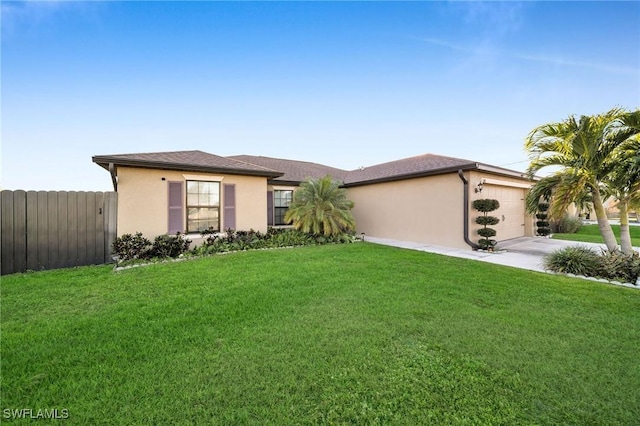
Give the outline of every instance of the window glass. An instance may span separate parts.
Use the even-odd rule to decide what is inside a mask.
[[[274,225],[285,225],[290,223],[285,222],[284,218],[291,202],[292,198],[293,190],[274,190]]]
[[[187,232],[201,232],[207,229],[212,228],[219,231],[219,223],[220,187],[219,182],[187,181]]]

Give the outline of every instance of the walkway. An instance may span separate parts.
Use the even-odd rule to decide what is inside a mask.
[[[486,262],[501,265],[541,272],[545,272],[541,262],[544,255],[561,248],[576,245],[582,245],[598,250],[607,248],[604,244],[599,244],[571,241],[549,239],[549,238],[522,237],[500,242],[497,247],[498,251],[493,253],[474,251],[470,249],[459,249],[414,242],[404,241],[366,236],[364,241],[380,244],[409,249]],[[638,288],[637,286],[624,284],[629,287]]]

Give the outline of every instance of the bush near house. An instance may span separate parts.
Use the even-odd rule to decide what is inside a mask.
[[[335,243],[349,243],[358,241],[353,232],[334,235],[314,235],[293,229],[281,228],[269,228],[266,234],[252,229],[248,231],[228,229],[223,233],[211,228],[200,233],[204,240],[203,244],[189,251],[189,247],[192,241],[180,234],[174,235],[161,235],[156,237],[153,243],[139,232],[133,235],[125,234],[117,238],[113,244],[113,254],[118,265],[158,259],[178,258],[187,254],[199,256],[235,251],[270,248],[315,245]]]
[[[500,206],[499,201],[494,199],[480,199],[473,201],[473,207],[484,215],[476,218],[475,222],[483,227],[476,232],[482,237],[478,242],[480,248],[492,251],[497,242],[490,238],[496,235],[496,231],[492,228],[489,228],[488,225],[495,225],[499,223],[499,218],[492,216],[488,216],[488,213],[497,210]]]
[[[548,216],[547,212],[549,208],[549,204],[542,202],[538,204],[538,212],[535,217],[539,220],[536,223],[537,229],[536,233],[540,236],[546,236],[551,234],[551,230],[549,226],[550,225],[548,221]]]
[[[176,235],[161,235],[156,237],[153,242],[143,236],[139,231],[134,234],[125,234],[115,239],[112,245],[112,251],[117,263],[139,260],[149,260],[155,258],[176,258],[188,252],[191,241],[179,233]]]
[[[582,225],[582,219],[576,216],[564,215],[563,218],[558,221],[556,225],[557,227],[557,232],[561,233],[572,234],[577,233],[581,229]]]
[[[544,257],[544,267],[549,270],[556,272],[573,274],[606,279],[615,281],[635,283],[640,275],[640,254],[637,252],[629,255],[618,252],[611,252],[605,251],[599,253],[585,246],[576,245],[557,250],[550,254]]]

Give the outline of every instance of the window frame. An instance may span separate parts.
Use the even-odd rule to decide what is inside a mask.
[[[293,194],[294,190],[290,189],[275,189],[274,187],[273,194],[273,220],[274,226],[286,226],[291,225],[291,221],[290,223],[284,222],[284,218],[288,210],[293,199]],[[285,193],[286,192],[290,193],[287,205],[285,206],[278,205],[278,202],[282,202],[283,199],[282,196],[278,197],[277,194]]]
[[[221,219],[221,184],[219,181],[215,181],[192,179],[187,179],[185,185],[185,196],[186,218],[186,231],[188,234],[201,233],[202,229],[191,229],[190,223],[198,219],[190,219],[190,209],[212,209],[216,211],[217,215],[217,225],[215,231],[220,233]],[[217,200],[215,200],[215,204],[200,204],[200,197],[202,194],[200,191],[200,184],[208,184],[217,186]],[[198,183],[198,204],[189,204],[189,195],[194,193],[189,192],[190,183]]]

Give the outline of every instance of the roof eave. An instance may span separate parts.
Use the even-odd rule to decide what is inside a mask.
[[[531,181],[539,180],[540,177],[534,176],[532,180],[525,172],[521,172],[496,166],[494,166],[482,163],[478,163],[478,170],[507,177],[510,177],[524,179]]]
[[[280,172],[274,172],[254,170],[236,169],[217,167],[207,167],[194,165],[147,161],[131,160],[108,157],[95,156],[91,158],[93,162],[109,171],[109,163],[119,166],[154,169],[186,171],[210,173],[218,173],[236,175],[255,176],[271,178],[276,178],[284,175]]]
[[[342,187],[350,187],[363,186],[372,184],[390,182],[403,180],[451,173],[455,173],[459,170],[465,171],[478,169],[478,163],[469,163],[466,164],[431,170],[391,176],[380,178],[344,183]]]

